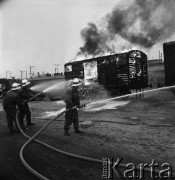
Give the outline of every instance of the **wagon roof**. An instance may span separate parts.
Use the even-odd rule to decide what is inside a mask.
[[[175,45],[175,41],[169,41],[171,42],[166,42],[162,44],[164,45]]]
[[[65,63],[65,66],[70,65],[76,64],[81,62],[85,63],[83,62],[89,62],[98,60],[106,58],[112,56],[116,55],[120,55],[127,54],[133,51],[137,51],[141,52],[141,53],[146,55],[146,54],[139,50],[132,50],[127,52],[121,53],[117,53],[110,55],[96,57],[88,59],[79,60],[71,62]]]

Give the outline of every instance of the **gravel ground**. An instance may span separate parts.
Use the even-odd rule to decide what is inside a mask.
[[[161,164],[166,162],[172,164],[174,172],[175,160],[175,135],[173,132],[175,129],[175,124],[174,120],[175,114],[175,96],[169,91],[165,90],[145,94],[144,98],[130,97],[126,99],[115,100],[98,104],[86,108],[79,111],[79,117],[80,121],[90,121],[93,123],[85,128],[80,129],[85,132],[81,134],[75,134],[72,127],[70,131],[71,136],[67,137],[63,135],[64,115],[60,117],[54,122],[43,132],[37,138],[55,147],[65,151],[89,157],[101,159],[106,157],[111,158],[123,158],[123,162],[141,163],[151,163],[152,159]],[[78,180],[83,179],[96,180],[101,179],[102,173],[102,165],[87,162],[71,158],[58,154],[54,153],[47,149],[35,143],[31,143],[24,151],[24,156],[27,162],[35,169],[49,178],[54,179]],[[27,171],[20,162],[19,155],[19,150],[26,140],[21,134],[9,135],[4,112],[0,104],[0,139],[0,173],[7,179],[15,179],[19,180],[28,179],[37,179]],[[29,103],[32,113],[32,120],[36,125],[24,131],[31,136],[36,132],[55,116],[58,110],[64,107],[64,102],[38,101],[34,101]],[[148,180],[150,178],[146,175]]]

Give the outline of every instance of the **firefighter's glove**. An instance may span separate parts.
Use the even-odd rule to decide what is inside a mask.
[[[81,105],[81,107],[83,108],[87,105],[85,104]]]

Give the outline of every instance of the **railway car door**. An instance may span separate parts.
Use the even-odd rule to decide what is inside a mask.
[[[129,71],[128,62],[128,58],[126,53],[122,54],[116,55],[116,65],[117,81],[117,85],[120,91],[120,94],[126,94],[130,93],[129,80]]]
[[[92,81],[96,82],[97,80],[97,76],[98,78],[97,73],[97,61],[89,61],[91,62],[87,62],[83,63],[84,67],[84,80],[86,84],[88,84]]]
[[[72,65],[65,65],[65,74],[64,72],[65,76],[65,80],[69,80],[72,79]]]
[[[116,60],[114,56],[112,55],[113,56],[109,56],[107,57],[106,66],[106,84],[107,88],[113,92],[114,94],[115,92],[117,87],[116,84],[117,86],[116,78],[117,80],[116,71]]]
[[[83,79],[84,77],[84,67],[82,62],[75,64],[72,65],[72,74],[73,78],[79,78]]]
[[[147,87],[148,82],[147,69],[147,56],[143,53],[141,51],[135,50],[134,51],[130,51],[128,57],[129,55],[129,75],[130,85],[132,89],[138,89],[142,88]]]
[[[105,88],[106,86],[106,80],[107,82],[106,75],[107,75],[106,68],[106,58],[103,59],[98,61],[97,63],[98,77],[98,83],[104,86]]]

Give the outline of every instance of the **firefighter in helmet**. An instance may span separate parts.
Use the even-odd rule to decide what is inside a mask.
[[[28,100],[32,97],[31,96],[28,90],[29,90],[29,86],[30,82],[27,80],[25,79],[23,80],[22,81],[21,89],[19,90],[19,94],[21,98],[24,102],[24,106],[20,109],[19,110],[19,120],[21,127],[24,127],[24,123],[23,120],[26,115],[27,126],[32,126],[35,124],[31,122],[31,112],[28,104]]]
[[[79,128],[78,113],[77,108],[84,107],[85,105],[80,106],[80,101],[78,89],[79,85],[81,84],[79,79],[77,78],[73,79],[72,88],[68,89],[65,96],[66,109],[71,109],[65,113],[65,123],[64,127],[65,133],[63,133],[67,136],[71,136],[70,135],[68,132],[69,129],[72,123],[73,123],[75,131],[75,133],[81,133],[81,130],[80,132]],[[78,107],[73,109],[70,108],[76,107]]]
[[[7,121],[8,127],[10,131],[10,133],[13,133],[14,131],[13,126],[13,122],[14,122],[18,133],[19,131],[19,130],[17,126],[16,119],[17,105],[20,109],[24,104],[18,93],[20,89],[21,88],[19,83],[13,83],[12,86],[11,90],[10,90],[6,93],[6,97],[3,100],[3,109],[5,110],[6,114]]]

